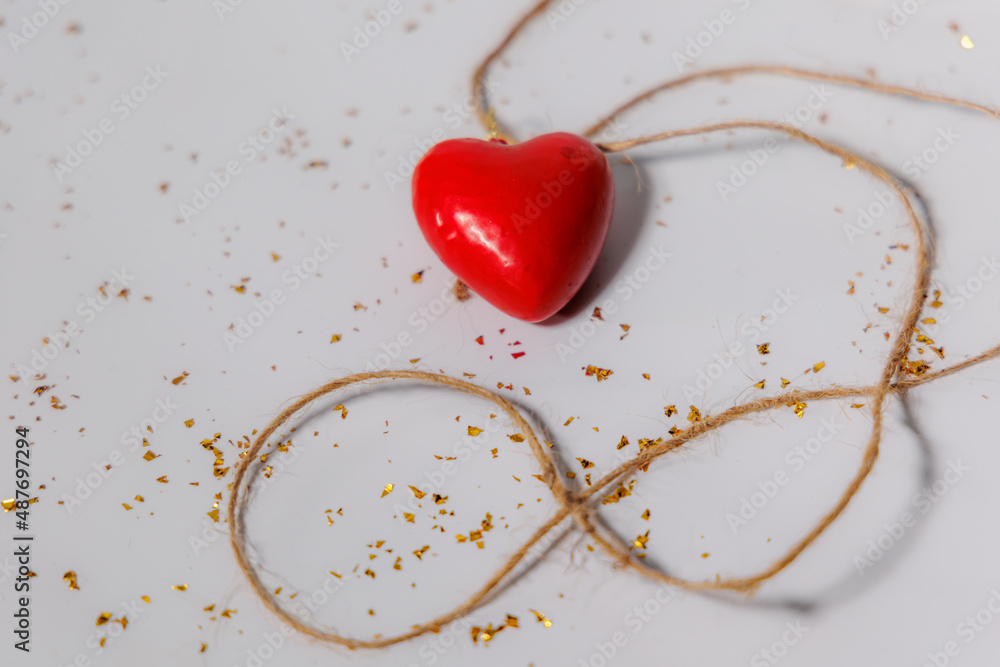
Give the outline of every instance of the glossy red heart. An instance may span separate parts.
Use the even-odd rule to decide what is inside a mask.
[[[608,231],[614,203],[614,184],[610,167],[603,153],[593,143],[570,133],[551,133],[513,146],[497,140],[457,139],[441,142],[428,151],[414,170],[412,188],[414,211],[425,238],[444,264],[482,298],[509,315],[530,322],[543,321],[564,307],[582,286],[597,259]]]

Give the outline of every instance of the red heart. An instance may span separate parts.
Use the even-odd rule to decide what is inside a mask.
[[[614,184],[610,167],[603,153],[592,143],[571,133],[551,133],[513,146],[497,140],[455,139],[442,142],[430,149],[414,170],[412,187],[415,215],[426,239],[443,263],[476,293],[507,314],[531,323],[547,319],[567,304],[582,285],[596,262],[607,234],[614,203]]]

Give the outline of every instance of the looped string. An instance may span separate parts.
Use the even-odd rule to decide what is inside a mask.
[[[444,375],[408,370],[361,373],[337,379],[306,394],[282,411],[263,429],[238,464],[228,504],[231,544],[241,570],[264,605],[297,631],[317,639],[351,648],[383,648],[435,631],[475,610],[502,586],[540,540],[570,517],[578,528],[597,543],[617,563],[653,579],[690,590],[726,590],[752,594],[764,582],[786,569],[837,520],[859,491],[879,457],[885,412],[889,397],[1000,356],[1000,344],[960,363],[915,375],[905,373],[909,349],[928,295],[932,265],[930,232],[913,207],[910,189],[878,164],[843,147],[784,124],[768,121],[738,120],[597,145],[609,154],[649,144],[688,136],[747,129],[777,132],[820,149],[885,183],[902,203],[915,238],[916,263],[910,300],[877,383],[869,386],[836,386],[808,391],[793,391],[738,404],[718,414],[709,415],[669,439],[651,445],[583,490],[568,489],[560,479],[556,462],[515,406],[499,394],[465,381]],[[248,506],[249,487],[260,468],[251,467],[272,434],[298,412],[328,394],[359,383],[368,384],[404,380],[447,387],[493,402],[525,436],[543,479],[556,500],[558,509],[477,591],[453,610],[396,636],[357,639],[313,626],[291,615],[265,587],[247,553],[244,515]],[[759,573],[743,577],[697,581],[675,577],[633,556],[631,546],[596,520],[596,500],[607,488],[648,467],[651,462],[737,420],[799,402],[832,400],[848,398],[867,399],[873,425],[857,471],[833,507],[779,559]],[[730,78],[738,75],[762,73],[817,80],[971,109],[1000,120],[1000,112],[979,104],[845,76],[823,74],[785,67],[749,66],[699,72],[667,82],[639,95],[617,108],[583,134],[591,139],[619,115],[660,93],[703,78]],[[494,136],[512,141],[511,135],[492,117],[483,81],[490,65],[533,18],[542,13],[553,0],[543,0],[524,15],[494,51],[478,67],[472,81],[479,119]]]

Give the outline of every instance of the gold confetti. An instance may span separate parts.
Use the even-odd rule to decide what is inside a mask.
[[[75,571],[68,571],[62,577],[63,581],[68,583],[68,588],[71,590],[79,590],[77,582],[77,576]]]
[[[3,500],[0,504],[3,508],[4,512],[9,512],[14,510],[16,506],[16,500],[13,498],[7,500]]]
[[[125,509],[126,510],[130,510],[134,509],[130,505],[126,503],[122,503],[122,505]]]
[[[110,613],[102,613],[97,617],[95,625],[99,627],[104,625],[110,621],[112,616]]]
[[[215,606],[215,604],[211,604],[203,608],[203,611],[208,612],[210,612],[214,610]]]
[[[143,456],[144,460],[149,461],[151,461],[158,457],[152,450],[148,450]]]
[[[330,344],[338,342],[342,339],[342,335],[340,334],[333,334],[331,337]]]
[[[233,610],[227,609],[225,611],[221,612],[221,614],[220,615],[227,618],[231,618],[231,614],[237,612],[237,610]]]
[[[212,518],[214,522],[218,523],[219,521],[219,509],[217,508],[210,511],[206,514],[211,518]]]
[[[648,542],[649,536],[649,531],[647,530],[645,534],[637,536],[633,542],[633,547],[641,549],[645,549]]]
[[[185,420],[184,424],[187,428],[191,428],[194,424],[195,422],[193,418],[191,419]]]
[[[764,389],[765,387],[765,380],[761,380],[760,382],[754,384],[753,386],[758,389]]]
[[[171,587],[173,591],[174,590],[182,592],[187,590],[187,586],[186,584],[182,584],[180,585],[175,585]]]
[[[376,576],[374,572],[370,569],[366,569],[364,573],[365,575],[371,577],[369,578],[375,579]]]
[[[424,272],[425,271],[420,271],[416,273],[414,273],[411,277],[411,281],[414,283],[420,283],[422,280],[422,276]]]
[[[533,609],[528,610],[535,615],[537,621],[542,624],[547,628],[552,626],[552,623],[550,619],[542,613]]]
[[[825,362],[820,362],[813,365],[812,369],[814,373],[817,373],[825,367]]]
[[[483,432],[483,429],[472,426],[469,426],[467,430],[468,435],[474,437],[478,435]]]
[[[598,382],[606,380],[613,372],[612,370],[599,368],[595,366],[590,365],[585,368],[585,376],[596,376]]]
[[[389,484],[386,484],[380,497],[384,497],[389,494],[393,491],[393,484],[391,483],[387,483]]]
[[[421,499],[426,496],[426,493],[420,490],[414,486],[411,485],[408,487],[417,499]]]
[[[616,449],[620,450],[626,447],[630,444],[628,439],[624,434],[618,444]]]
[[[664,408],[664,413],[666,417],[670,417],[677,413],[676,405],[671,404]]]
[[[411,513],[404,512],[403,515],[406,521],[411,523],[415,523],[415,514]]]
[[[512,615],[508,613],[505,621],[506,625],[513,628],[519,628],[518,621],[518,617]]]
[[[169,482],[168,477],[165,475],[156,479],[157,482],[162,483],[167,483]]]
[[[961,39],[960,43],[963,48],[967,50],[971,50],[975,48],[975,46],[972,40],[968,35],[964,35]]]
[[[525,439],[523,435],[519,434],[514,434],[512,435],[508,435],[509,439],[514,442],[517,443],[523,442]]]
[[[149,597],[150,596],[144,595],[140,597],[145,603],[149,604],[151,601]]]
[[[564,422],[564,426],[568,426],[575,418],[576,417],[570,417]]]
[[[594,467],[594,463],[582,458],[577,457],[577,461],[579,462],[584,469],[588,469]]]
[[[648,521],[650,517],[650,510],[646,509],[641,516],[642,519]]]
[[[422,555],[430,549],[429,545],[425,545],[420,549],[413,551],[413,554],[419,559],[417,560],[422,560]]]
[[[781,382],[782,388],[786,388],[790,383],[790,381],[784,378],[781,378]]]
[[[172,381],[172,385],[179,385],[184,379],[188,377],[189,373],[187,371],[183,371],[181,375],[176,377]]]
[[[702,421],[702,416],[699,410],[695,406],[691,405],[690,408],[690,412],[687,418],[688,421],[693,423]]]
[[[769,354],[769,343],[764,343],[756,345],[757,349],[759,355],[765,355]]]

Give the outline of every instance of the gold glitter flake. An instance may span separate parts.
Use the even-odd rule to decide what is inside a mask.
[[[79,590],[77,583],[77,576],[75,571],[68,571],[62,577],[63,581],[68,583],[68,588],[71,590]]]
[[[380,497],[384,497],[389,494],[393,491],[393,484],[391,483],[387,483],[389,484],[386,484]]]
[[[333,334],[331,337],[330,344],[339,342],[342,338],[342,334]]]
[[[187,428],[191,428],[194,425],[195,421],[192,417],[192,419],[185,420],[184,424]]]
[[[588,469],[594,467],[594,463],[588,460],[581,458],[577,457],[577,461],[582,465],[583,469]]]
[[[627,437],[623,435],[616,448],[618,450],[622,449],[626,447],[630,444],[628,439]]]
[[[691,405],[690,408],[690,412],[687,418],[689,422],[693,423],[702,421],[702,416],[699,410],[695,406]]]
[[[815,364],[814,364],[812,368],[813,372],[817,373],[825,367],[825,362],[819,362]]]
[[[408,487],[417,499],[423,499],[427,494],[414,486],[411,485]]]
[[[483,432],[483,429],[472,426],[469,426],[467,430],[468,435],[474,437],[478,435]]]
[[[173,385],[178,385],[190,375],[187,371],[183,371],[181,375],[176,377],[171,381]]]
[[[538,611],[533,609],[528,610],[535,615],[537,621],[542,624],[547,628],[552,626],[552,622],[547,616],[542,613]]]
[[[143,459],[147,461],[151,461],[158,457],[152,450],[148,450],[143,456]]]
[[[960,43],[963,48],[967,50],[971,50],[975,48],[975,46],[972,40],[968,35],[965,35],[961,38]]]
[[[765,387],[766,380],[762,380],[759,382],[754,384],[753,386],[758,389],[764,389]]]
[[[639,535],[633,540],[632,545],[636,548],[641,549],[645,549],[649,539],[649,531],[647,530],[643,535]]]
[[[187,590],[187,585],[185,584],[180,584],[182,585],[177,585],[171,586],[172,590],[183,592]]]
[[[790,383],[790,381],[784,378],[781,378],[781,382],[782,388],[786,388]]]
[[[770,353],[769,347],[769,343],[763,343],[757,345],[757,350],[759,355],[766,355]]]
[[[647,508],[643,513],[641,516],[642,519],[648,521],[650,517],[650,510]]]
[[[8,512],[13,511],[16,507],[16,500],[13,498],[7,500],[3,500],[0,504],[3,508],[4,512]]]
[[[422,556],[430,549],[429,545],[426,545],[421,548],[417,550],[413,551],[413,554],[419,559],[417,560],[422,560]]]
[[[524,442],[525,439],[523,435],[518,433],[519,434],[508,435],[509,439],[515,443],[519,443]]]
[[[508,627],[515,628],[519,628],[518,621],[518,617],[512,615],[508,613],[506,616],[505,623]]]
[[[585,376],[596,376],[598,382],[606,380],[609,376],[613,374],[613,370],[600,368],[590,365],[585,368]]]
[[[376,576],[374,572],[370,569],[366,569],[364,573],[367,577],[368,576],[374,580]]]
[[[670,417],[676,414],[677,410],[675,405],[671,404],[664,408],[664,413],[666,417]]]
[[[102,613],[97,617],[95,625],[99,627],[104,625],[108,623],[111,619],[112,615],[109,613]]]

